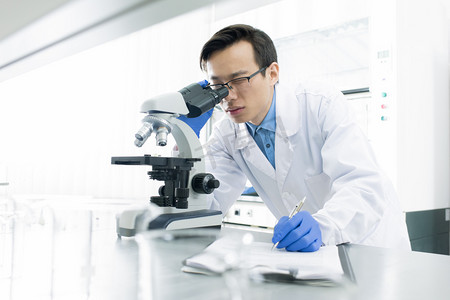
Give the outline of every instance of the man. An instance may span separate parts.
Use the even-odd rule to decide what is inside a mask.
[[[230,94],[219,104],[228,116],[217,124],[207,145],[206,163],[208,169],[222,184],[214,191],[211,207],[226,213],[242,192],[248,179],[267,206],[279,221],[275,227],[272,241],[288,251],[316,251],[324,244],[339,244],[348,242],[375,246],[410,249],[406,226],[395,192],[391,184],[379,168],[367,139],[350,116],[343,95],[338,91],[305,85],[286,87],[279,83],[279,68],[276,51],[272,41],[264,32],[247,25],[233,25],[218,31],[203,47],[200,60],[201,68],[206,72],[212,88],[227,86]],[[288,215],[305,196],[306,200],[302,210],[289,220]]]

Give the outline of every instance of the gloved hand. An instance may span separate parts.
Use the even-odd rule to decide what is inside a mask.
[[[195,133],[196,133],[197,137],[199,137],[200,131],[209,119],[211,117],[213,110],[213,108],[201,115],[195,118],[187,118],[186,116],[182,115],[177,118],[183,121],[192,128]]]
[[[290,219],[286,216],[282,217],[274,228],[274,234],[272,240],[274,244],[278,242],[277,248],[286,248],[287,251],[291,251],[312,252],[316,251],[321,247],[322,243],[321,231],[318,222],[313,218],[309,212],[305,211],[300,211]]]

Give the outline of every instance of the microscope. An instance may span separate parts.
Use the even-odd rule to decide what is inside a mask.
[[[152,166],[152,170],[147,173],[151,179],[165,182],[158,190],[158,195],[150,197],[151,206],[159,206],[157,218],[149,217],[147,208],[131,209],[125,211],[117,216],[117,236],[133,236],[138,231],[156,229],[165,229],[169,230],[195,228],[220,228],[222,221],[221,211],[209,209],[207,195],[213,192],[220,184],[211,173],[205,173],[205,165],[202,159],[204,155],[202,146],[195,132],[183,121],[179,117],[195,118],[212,109],[229,93],[227,88],[212,89],[205,81],[191,84],[177,92],[166,93],[147,100],[141,105],[141,112],[146,114],[142,121],[142,126],[135,135],[135,143],[136,147],[142,147],[149,137],[155,132],[156,146],[166,146],[168,135],[172,133],[178,148],[178,155],[173,157],[164,157],[147,155],[126,157],[111,157],[111,163],[117,165],[147,165]]]

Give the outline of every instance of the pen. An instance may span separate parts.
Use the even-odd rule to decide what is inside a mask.
[[[300,211],[306,199],[306,195],[295,207],[291,212],[289,216],[289,220],[290,219],[296,214]],[[278,246],[279,242],[277,242],[277,243],[273,245],[272,250],[273,250]]]

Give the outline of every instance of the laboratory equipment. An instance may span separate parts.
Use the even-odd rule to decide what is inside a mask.
[[[111,163],[118,165],[151,165],[153,170],[148,172],[150,179],[164,181],[164,185],[159,188],[158,195],[150,198],[151,203],[160,207],[162,212],[157,216],[148,217],[148,211],[144,208],[125,211],[118,216],[117,223],[117,235],[122,236],[133,236],[137,231],[152,229],[181,229],[203,227],[221,227],[222,216],[220,211],[210,210],[207,200],[207,195],[213,192],[221,183],[211,174],[205,172],[203,149],[197,136],[190,126],[177,117],[184,116],[191,118],[195,118],[210,110],[229,94],[226,87],[212,90],[204,80],[203,82],[191,84],[177,92],[166,93],[147,100],[141,105],[141,112],[146,114],[142,126],[136,134],[135,145],[141,148],[154,131],[157,146],[166,146],[168,135],[172,133],[178,148],[178,157],[162,157],[149,155],[125,157],[112,157]]]

